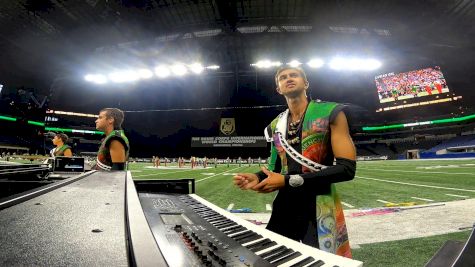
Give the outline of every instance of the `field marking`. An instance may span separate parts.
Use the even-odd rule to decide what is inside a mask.
[[[227,172],[230,171],[230,170],[226,170],[226,171],[210,176],[199,180],[196,180],[195,183],[197,183],[211,178],[216,176]],[[239,169],[237,168],[243,168],[241,167],[237,167],[232,169],[231,170]]]
[[[433,202],[434,200],[423,198],[415,197],[411,197],[411,198],[419,200],[421,200],[429,202]]]
[[[387,204],[392,204],[392,202],[390,202],[382,200],[377,199],[376,201]]]
[[[341,202],[341,204],[349,208],[354,208],[354,206],[349,204],[345,202]]]
[[[132,177],[139,177],[150,176],[155,175],[170,174],[185,172],[192,171],[192,169],[188,169],[190,170],[185,170],[173,172],[167,172],[163,173],[159,172],[155,172],[151,174],[137,175]]]
[[[234,203],[232,203],[228,205],[227,210],[231,210],[234,206]]]
[[[355,177],[363,179],[379,181],[383,182],[399,184],[416,186],[423,187],[433,188],[442,189],[459,191],[470,192],[475,192],[475,190],[465,189],[457,188],[453,188],[437,186],[426,185],[410,183],[393,181],[381,179],[366,177],[359,176],[355,176]]]
[[[266,210],[268,211],[272,211],[272,206],[270,204],[266,204]]]
[[[452,194],[445,194],[445,195],[457,197],[464,198],[470,198],[468,196],[464,196]]]
[[[383,169],[365,168],[356,168],[358,169],[369,170],[382,171],[399,172],[407,172],[424,173],[441,174],[462,174],[471,175],[475,175],[475,173],[460,173],[444,172],[440,172],[422,171],[414,171],[394,169]]]

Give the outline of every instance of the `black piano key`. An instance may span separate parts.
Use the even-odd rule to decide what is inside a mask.
[[[225,223],[226,221],[226,219],[225,218],[221,218],[216,220],[210,221],[208,221],[212,224],[214,225],[212,226],[216,226],[218,224]]]
[[[227,219],[225,220],[224,221],[219,223],[215,223],[214,226],[218,228],[219,227],[222,225],[228,224],[233,221],[230,221],[232,220]]]
[[[238,224],[232,221],[230,222],[216,227],[220,230],[231,226],[237,225]]]
[[[297,257],[303,255],[299,252],[295,252],[282,258],[276,261],[272,262],[273,265],[280,265],[293,259]]]
[[[217,218],[221,218],[221,215],[210,215],[212,216],[201,217],[207,221],[213,220]]]
[[[282,251],[286,249],[286,247],[284,246],[280,246],[276,248],[275,248],[260,255],[259,256],[263,258],[269,257],[270,256]]]
[[[212,215],[208,217],[204,217],[202,218],[208,221],[211,221],[212,220],[224,218],[222,215]]]
[[[201,212],[203,213],[197,212],[197,214],[201,217],[205,219],[216,216],[216,214],[207,212]]]
[[[225,231],[222,232],[228,235],[235,233],[241,232],[242,231],[247,229],[242,226],[239,226],[239,227],[229,230],[229,229]]]
[[[244,234],[246,235],[241,235],[238,237],[233,237],[234,240],[239,242],[240,241],[246,238],[252,237],[255,236],[259,235],[254,232],[250,231],[251,232]]]
[[[250,248],[249,250],[253,252],[257,252],[274,246],[278,244],[274,241],[269,241],[271,242],[266,242],[266,243],[259,246]]]
[[[207,220],[209,223],[214,224],[222,222],[226,220],[227,219],[220,217],[222,218],[217,218],[209,220]]]
[[[240,233],[233,236],[229,236],[234,239],[239,238],[243,236],[245,236],[249,233],[253,233],[252,231],[248,230],[245,231]]]
[[[240,227],[244,228],[240,225],[235,225],[237,226],[233,226],[228,228],[224,230],[223,229],[223,233],[227,234],[228,232],[233,230],[236,229],[240,228]]]
[[[238,242],[238,243],[242,244],[246,243],[262,238],[262,236],[257,234],[255,234],[255,235],[240,239]]]
[[[267,243],[271,242],[271,240],[267,238],[265,239],[264,239],[260,241],[244,246],[245,247],[248,249],[252,249],[252,248],[260,246],[266,243]]]
[[[292,249],[288,249],[288,248],[284,250],[273,255],[266,258],[263,258],[270,262],[274,261],[290,254],[294,252]]]
[[[302,267],[309,263],[313,262],[315,259],[312,257],[308,257],[290,266],[291,267]]]
[[[310,265],[306,266],[309,267],[319,267],[324,265],[325,263],[324,261],[320,260],[319,260],[315,262]]]

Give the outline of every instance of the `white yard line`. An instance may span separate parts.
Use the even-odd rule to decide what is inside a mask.
[[[356,169],[369,170],[379,171],[398,172],[406,172],[417,173],[442,174],[456,174],[467,175],[471,175],[475,176],[475,173],[462,173],[444,172],[425,171],[412,171],[408,170],[392,169],[383,169],[367,168],[363,168],[359,167]]]
[[[345,202],[341,202],[341,204],[349,208],[354,208],[354,206],[349,204]]]
[[[447,187],[435,186],[419,184],[410,183],[393,181],[381,179],[366,177],[358,176],[354,176],[361,179],[373,180],[376,181],[399,184],[416,186],[421,187],[433,188],[442,189],[459,191],[470,192],[475,192],[475,190],[468,189],[454,188]]]
[[[411,198],[419,200],[421,200],[429,202],[433,202],[434,200],[423,198],[415,197],[411,197]]]
[[[241,167],[237,167],[230,170],[227,170],[223,172],[219,173],[215,175],[210,176],[199,180],[196,180],[195,183],[197,183],[211,178],[225,173],[239,168],[243,168]]]
[[[457,195],[453,194],[445,194],[445,195],[457,197],[464,198],[468,198],[468,196]]]
[[[376,201],[387,204],[392,204],[392,202],[384,201],[386,200],[381,200],[377,199]]]
[[[266,204],[266,210],[268,211],[272,211],[272,206],[270,204]]]
[[[234,206],[234,203],[232,203],[228,205],[227,210],[231,210]]]
[[[171,172],[164,172],[166,173],[156,172],[151,174],[137,175],[133,175],[133,177],[140,177],[149,176],[156,175],[171,174],[185,172],[191,171],[194,169],[188,169],[190,170],[186,170]]]

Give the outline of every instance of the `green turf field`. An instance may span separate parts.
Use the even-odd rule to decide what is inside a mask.
[[[379,207],[383,207],[388,203],[402,203],[415,202],[415,204],[424,204],[453,201],[469,198],[475,198],[475,160],[414,160],[412,161],[378,161],[358,162],[356,176],[353,181],[337,184],[337,189],[341,196],[346,209],[357,209]],[[243,172],[255,172],[259,170],[259,166],[240,165],[220,165],[216,168],[200,169],[177,169],[167,170],[150,168],[151,164],[138,163],[129,165],[133,175],[134,179],[165,179],[194,178],[196,182],[196,190],[197,194],[225,209],[233,203],[233,209],[244,208],[251,208],[253,212],[266,212],[266,204],[271,204],[276,193],[260,194],[250,191],[242,191],[234,187],[232,183],[232,177],[234,173]],[[364,267],[373,266],[424,266],[429,260],[447,240],[453,240],[466,241],[471,231],[463,231],[456,233],[420,238],[362,245],[357,249],[353,249],[353,258],[364,262]]]
[[[416,160],[414,161],[380,161],[358,162],[356,176],[353,181],[337,184],[337,189],[343,200],[345,209],[354,208],[363,208],[382,207],[387,203],[401,203],[414,202],[418,204],[422,204],[460,200],[466,198],[475,198],[475,160]],[[275,194],[258,194],[254,192],[241,191],[232,185],[232,178],[235,173],[242,172],[257,172],[260,166],[244,164],[240,167],[236,165],[220,165],[216,168],[181,169],[154,169],[151,163],[132,163],[130,166],[134,179],[167,179],[194,178],[196,183],[196,193],[199,195],[225,209],[232,203],[234,209],[241,208],[250,208],[255,212],[266,212],[266,204],[271,204]]]

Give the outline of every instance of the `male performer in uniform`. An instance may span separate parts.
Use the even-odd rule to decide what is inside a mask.
[[[114,108],[105,108],[100,111],[97,121],[96,119],[96,129],[104,132],[106,137],[103,140],[99,149],[95,168],[99,170],[112,171],[125,170],[130,147],[129,142],[122,129],[121,128],[124,118],[124,114],[120,109]]]
[[[68,137],[67,135],[62,133],[57,133],[52,140],[53,143],[56,147],[50,151],[51,156],[54,157],[60,156],[67,157],[72,157],[72,151],[70,146],[66,144]]]
[[[258,173],[239,173],[234,178],[234,184],[243,189],[251,189],[264,194],[278,190],[278,194],[274,200],[272,213],[267,229],[328,252],[351,258],[351,254],[343,211],[340,200],[336,192],[334,183],[352,180],[355,174],[356,166],[356,151],[350,136],[347,120],[343,110],[344,106],[330,102],[319,102],[307,99],[307,90],[310,85],[302,68],[285,67],[278,70],[275,77],[277,92],[285,97],[288,106],[287,110],[279,115],[265,130],[266,138],[271,144],[271,156],[268,168],[262,167],[262,171]]]

